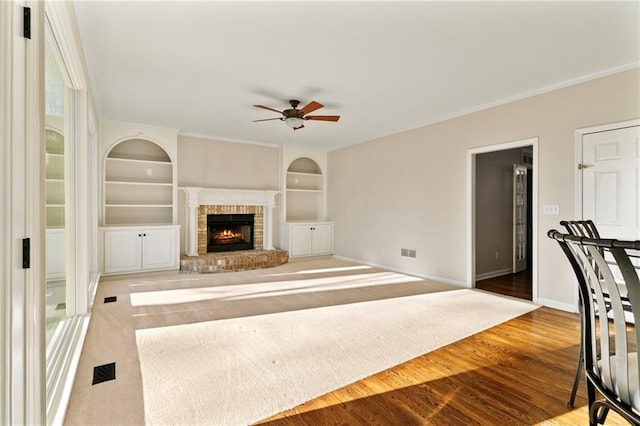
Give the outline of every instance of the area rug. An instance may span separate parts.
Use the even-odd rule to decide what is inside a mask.
[[[145,422],[152,425],[247,425],[261,420],[334,390],[536,309],[534,304],[470,289],[456,289],[448,291],[329,306],[196,323],[137,330],[136,337],[143,382]]]

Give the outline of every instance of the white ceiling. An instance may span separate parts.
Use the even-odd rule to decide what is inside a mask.
[[[616,2],[301,2],[75,1],[75,8],[99,118],[177,128],[183,133],[224,140],[273,144],[292,143],[330,150],[418,127],[560,86],[640,64],[640,10],[638,1]],[[287,108],[289,99],[299,99],[302,106],[313,99],[326,106],[313,114],[341,115],[339,123],[307,121],[304,129],[295,132],[279,121],[251,122],[278,115],[252,106],[259,103],[279,110]]]

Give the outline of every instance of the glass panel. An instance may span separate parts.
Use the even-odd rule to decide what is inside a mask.
[[[65,265],[66,248],[65,203],[68,198],[65,193],[65,128],[67,109],[65,99],[65,93],[67,89],[60,65],[57,59],[52,40],[47,34],[45,46],[45,157],[46,179],[45,189],[46,211],[46,312],[47,328],[46,337],[48,345],[56,328],[67,315],[67,289]]]

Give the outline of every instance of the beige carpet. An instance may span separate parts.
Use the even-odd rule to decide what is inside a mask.
[[[132,308],[141,309],[162,306],[167,314],[188,311],[185,307],[195,303],[212,308],[209,320],[178,322],[163,320],[155,326],[137,327],[135,336],[142,378],[145,423],[163,425],[244,425],[260,420],[309,400],[535,309],[531,303],[494,295],[477,290],[460,289],[378,269],[332,261],[318,270],[305,269],[303,263],[262,273],[269,279],[226,282],[219,275],[210,277],[209,285],[187,286],[150,291],[151,281],[141,281],[138,286],[145,291],[132,291],[130,298]]]

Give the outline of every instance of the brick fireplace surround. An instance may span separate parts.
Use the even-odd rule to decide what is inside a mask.
[[[187,238],[187,254],[181,258],[180,267],[181,272],[194,272],[207,273],[233,271],[271,267],[287,263],[288,259],[288,251],[275,249],[272,244],[273,230],[273,210],[276,206],[275,197],[280,191],[242,190],[213,188],[183,187],[186,196],[187,214],[186,234]],[[254,250],[248,250],[229,252],[207,253],[207,214],[254,214]]]

